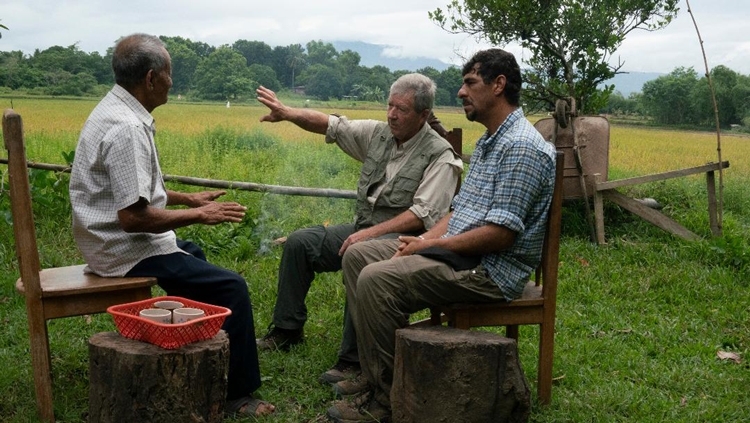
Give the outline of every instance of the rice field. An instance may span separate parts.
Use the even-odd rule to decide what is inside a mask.
[[[231,169],[251,167],[264,159],[227,150],[235,159],[222,164],[220,170],[212,167],[208,162],[210,154],[201,145],[201,138],[216,136],[216,131],[228,131],[233,134],[243,134],[272,140],[268,145],[293,149],[323,146],[323,137],[303,131],[290,123],[261,123],[260,118],[267,110],[261,105],[233,105],[228,109],[225,104],[188,104],[173,100],[153,112],[157,124],[157,142],[165,173],[189,176],[229,179],[239,178],[248,182],[276,183],[272,181],[247,181],[248,173],[236,172]],[[628,176],[635,176],[696,166],[717,160],[717,135],[713,133],[612,125],[609,146],[610,179]],[[91,100],[13,99],[13,107],[23,116],[30,160],[53,163],[62,163],[61,152],[74,150],[78,134],[86,118],[98,101]],[[750,175],[750,163],[742,158],[750,156],[750,137],[721,134],[721,160],[730,160],[730,167],[726,172],[726,177],[744,178]],[[485,130],[480,124],[468,122],[460,109],[437,109],[435,112],[445,128],[463,128],[464,153],[471,153],[475,141]],[[385,108],[379,110],[370,105],[365,108],[338,110],[321,103],[320,110],[326,113],[341,113],[352,119],[385,119]],[[10,99],[1,99],[0,103],[4,109],[10,106]],[[323,154],[338,154],[335,148],[323,149]],[[530,120],[535,121],[543,117],[533,115]]]

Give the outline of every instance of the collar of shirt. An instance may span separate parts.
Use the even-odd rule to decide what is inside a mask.
[[[476,149],[480,151],[480,158],[484,159],[484,154],[496,141],[498,139],[502,138],[507,131],[521,118],[524,117],[523,110],[519,107],[514,110],[497,129],[494,134],[490,134],[487,130],[477,143]]]
[[[153,117],[134,96],[122,87],[116,84],[112,89],[111,92],[130,108],[134,113],[147,127],[151,128],[152,133],[155,133],[156,129],[155,125],[155,121]]]
[[[422,139],[425,133],[429,129],[429,125],[425,123],[421,129],[412,137],[408,140],[403,143],[399,146],[394,137],[390,136],[393,142],[392,159],[396,159],[400,157],[408,154],[413,151],[419,143],[416,141]]]

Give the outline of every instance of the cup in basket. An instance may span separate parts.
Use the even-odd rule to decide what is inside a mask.
[[[138,315],[142,317],[157,323],[168,324],[172,324],[172,313],[170,310],[155,308],[148,308],[140,311]]]
[[[173,310],[184,307],[184,304],[182,302],[169,300],[163,300],[161,301],[157,301],[152,305],[156,308],[164,309],[169,310]]]
[[[195,308],[185,307],[187,308],[180,308],[173,310],[173,322],[176,324],[184,323],[205,316],[205,311],[201,309]]]

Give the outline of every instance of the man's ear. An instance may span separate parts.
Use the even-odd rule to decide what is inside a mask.
[[[506,76],[501,74],[496,77],[494,83],[495,85],[493,91],[496,96],[500,96],[503,92],[507,81]]]
[[[146,85],[147,89],[152,90],[154,87],[154,83],[155,73],[153,69],[150,69],[147,73],[145,80],[146,80]]]

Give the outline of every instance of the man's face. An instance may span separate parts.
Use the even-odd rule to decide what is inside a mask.
[[[166,56],[166,66],[160,71],[153,71],[150,79],[149,96],[149,101],[150,111],[161,105],[166,104],[168,100],[168,93],[172,86],[171,69],[171,59],[168,53],[164,49],[164,53]]]
[[[422,128],[430,111],[426,110],[421,113],[417,113],[414,108],[414,92],[402,94],[390,94],[388,102],[387,117],[389,126],[394,137],[399,141],[404,142],[410,139]]]
[[[485,84],[482,78],[478,73],[479,64],[476,64],[472,70],[463,77],[463,83],[457,94],[462,101],[464,111],[468,120],[482,122],[491,105],[495,100],[492,89],[493,83]]]
[[[156,73],[154,80],[154,92],[155,98],[159,105],[166,104],[168,100],[168,93],[172,86],[171,69],[171,59],[166,51],[167,61],[165,68],[161,71]]]

